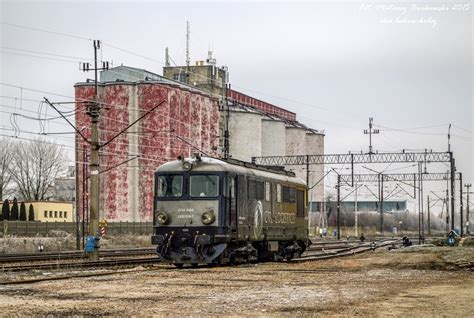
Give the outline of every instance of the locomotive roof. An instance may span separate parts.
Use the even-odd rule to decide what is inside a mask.
[[[240,164],[229,162],[214,158],[206,157],[201,157],[201,161],[194,158],[187,158],[183,160],[176,160],[168,162],[158,167],[157,172],[159,173],[174,172],[187,172],[183,167],[183,162],[187,161],[193,163],[192,172],[234,172],[237,174],[242,174],[251,175],[256,177],[269,178],[285,182],[295,183],[306,187],[306,183],[301,179],[291,175],[287,175],[284,171],[280,171],[264,170],[266,167],[248,167]]]

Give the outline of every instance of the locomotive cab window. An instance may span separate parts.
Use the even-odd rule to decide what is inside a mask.
[[[189,180],[190,182],[190,195],[193,197],[214,197],[218,196],[219,192],[219,176],[215,175],[191,175]]]
[[[296,201],[296,189],[291,187],[283,186],[282,188],[282,192],[283,202],[288,203],[295,203]]]
[[[182,193],[183,187],[183,175],[163,175],[158,177],[157,182],[157,197],[181,197],[183,192]]]

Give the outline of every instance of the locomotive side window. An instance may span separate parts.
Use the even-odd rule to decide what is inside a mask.
[[[296,189],[294,188],[289,188],[289,203],[295,203],[296,201]]]
[[[259,200],[263,200],[265,195],[264,186],[264,182],[260,181],[256,181],[256,185],[257,195],[256,199]]]
[[[256,186],[257,188],[256,181],[254,180],[249,179],[248,182],[248,198],[251,199],[256,199],[257,197],[257,191]]]
[[[282,188],[280,184],[277,184],[277,202],[281,203],[282,201]]]
[[[305,204],[304,195],[304,191],[298,190],[297,193],[297,217],[304,217],[305,211]]]
[[[295,203],[296,201],[296,189],[285,186],[282,187],[282,192],[283,202],[288,203]]]
[[[165,175],[163,176],[159,176],[157,182],[157,197],[178,197],[182,196],[183,180],[183,175]]]
[[[248,181],[248,198],[251,199],[263,200],[265,195],[264,182],[250,179]]]
[[[215,175],[191,175],[189,181],[190,179],[190,195],[193,197],[214,197],[218,196],[219,190],[219,176]]]
[[[270,184],[269,182],[265,182],[265,199],[266,201],[270,201],[270,188],[271,190]]]
[[[283,202],[287,203],[290,202],[289,199],[289,188],[285,186],[282,187],[282,192]]]

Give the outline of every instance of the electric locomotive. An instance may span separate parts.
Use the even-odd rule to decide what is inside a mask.
[[[253,164],[231,159],[225,160],[196,156],[192,158],[181,158],[164,164],[157,169],[154,178],[155,182],[152,244],[157,245],[157,252],[162,261],[181,267],[185,264],[217,264],[290,259],[303,253],[308,243],[307,189],[305,182],[295,176],[293,172]]]

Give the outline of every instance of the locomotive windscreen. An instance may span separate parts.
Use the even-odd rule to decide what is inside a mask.
[[[158,177],[157,196],[160,197],[181,197],[183,192],[183,175],[163,175]]]
[[[219,192],[219,176],[215,175],[190,175],[190,195],[193,197],[214,197],[218,196]]]

